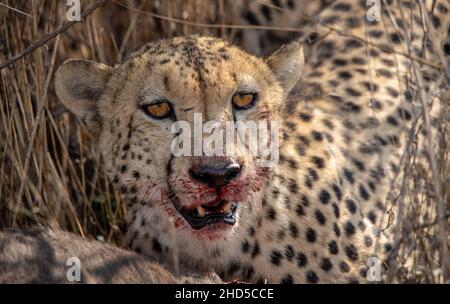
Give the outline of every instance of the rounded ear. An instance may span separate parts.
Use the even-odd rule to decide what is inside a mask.
[[[101,118],[98,113],[97,108],[97,104],[103,94],[111,74],[112,68],[104,64],[85,60],[68,60],[60,66],[55,75],[55,84],[56,94],[65,107],[80,118],[94,135],[98,133],[101,127]]]
[[[280,83],[284,89],[287,95],[295,85],[299,79],[303,69],[305,60],[304,57],[303,48],[300,42],[295,41],[288,44],[284,45],[266,59],[266,62],[272,70],[276,76]]]

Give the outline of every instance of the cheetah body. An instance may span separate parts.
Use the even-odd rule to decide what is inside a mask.
[[[226,280],[238,279],[251,282],[313,283],[366,281],[367,259],[373,256],[384,258],[393,236],[387,226],[396,227],[390,221],[392,213],[392,189],[398,188],[402,155],[413,118],[421,114],[416,88],[419,80],[408,75],[420,68],[421,75],[426,75],[425,84],[430,87],[437,77],[436,69],[404,56],[406,40],[410,38],[412,55],[437,63],[439,55],[429,49],[421,55],[424,34],[421,28],[422,19],[417,19],[419,7],[405,8],[413,18],[411,22],[401,21],[400,15],[406,13],[393,4],[386,7],[384,22],[369,22],[365,19],[367,8],[358,1],[335,1],[317,14],[319,23],[346,30],[346,36],[319,24],[305,25],[304,36],[299,38],[303,43],[305,63],[300,42],[293,42],[267,58],[258,58],[217,38],[190,36],[152,42],[134,54],[126,61],[113,67],[90,62],[70,61],[59,70],[56,80],[57,94],[69,109],[82,118],[98,139],[98,147],[103,155],[105,165],[116,187],[129,203],[128,245],[170,266],[179,262],[199,271],[216,271]],[[184,204],[189,204],[202,188],[189,179],[188,169],[199,161],[221,162],[217,158],[175,157],[170,153],[171,123],[178,119],[192,123],[194,111],[211,120],[278,120],[282,122],[282,140],[279,163],[269,170],[259,166],[252,156],[237,153],[237,159],[245,168],[234,184],[234,198],[240,200],[236,224],[216,234],[203,234],[189,226],[169,202],[174,192]],[[167,121],[150,119],[140,111],[140,104],[163,97],[174,102],[175,118]],[[259,100],[257,105],[243,114],[234,112],[230,106],[230,99],[234,92],[244,90],[258,91]],[[442,8],[435,15],[440,24],[430,29],[437,41],[444,41],[444,28],[448,28],[449,16]],[[433,113],[439,108],[437,100],[429,105]],[[364,43],[355,36],[366,39],[373,44]],[[438,3],[449,9],[449,2]],[[413,35],[407,35],[413,26]]]

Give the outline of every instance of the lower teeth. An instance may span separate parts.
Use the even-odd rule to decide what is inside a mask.
[[[198,206],[196,209],[196,214],[197,216],[202,218],[206,216],[209,213],[206,208],[202,206]],[[226,202],[228,203],[225,203],[219,212],[222,213],[230,213],[232,210],[233,205],[234,207],[234,203],[230,202]]]

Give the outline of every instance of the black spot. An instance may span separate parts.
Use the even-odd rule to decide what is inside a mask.
[[[280,283],[283,284],[293,284],[293,278],[291,274],[287,274],[287,275],[283,277]]]
[[[365,246],[369,248],[370,247],[373,245],[373,241],[371,237],[369,236],[365,236],[364,238],[364,242]]]
[[[387,243],[384,245],[385,253],[389,253],[392,249],[392,245],[388,243]]]
[[[261,12],[264,16],[266,20],[270,22],[272,20],[271,13],[271,12],[268,6],[264,5],[263,4],[260,8]]]
[[[288,8],[293,9],[295,8],[295,2],[292,0],[288,0],[287,2]]]
[[[304,122],[308,122],[311,121],[312,117],[311,115],[307,113],[301,112],[299,115],[299,116]]]
[[[445,55],[450,56],[450,43],[445,43],[443,47],[443,52],[444,50]]]
[[[126,165],[122,165],[120,171],[122,172],[120,173],[125,173],[127,170],[127,166]]]
[[[251,254],[253,258],[260,254],[260,248],[258,243],[256,242],[252,250]]]
[[[305,136],[302,135],[298,136],[298,138],[305,146],[309,146],[310,144],[310,140]]]
[[[389,94],[393,97],[395,98],[399,96],[399,94],[398,90],[391,87],[387,87],[386,89]]]
[[[331,270],[333,266],[330,260],[331,259],[326,258],[323,258],[320,264],[321,269],[322,269],[327,272]]]
[[[361,18],[354,16],[350,16],[352,17],[347,18],[346,23],[349,28],[355,28],[360,26],[361,24]]]
[[[350,5],[346,3],[338,3],[333,6],[333,8],[337,11],[349,11],[351,9],[351,5]]]
[[[431,15],[431,19],[432,23],[435,28],[439,28],[441,24],[440,19],[436,16],[435,15]]]
[[[388,116],[387,118],[387,122],[392,125],[394,126],[398,126],[398,122],[396,118],[392,116]]]
[[[373,212],[375,211],[370,211],[368,214],[368,218],[372,224],[375,224],[376,222],[377,217],[375,213]]]
[[[357,207],[355,202],[353,201],[355,200],[350,199],[346,199],[346,203],[347,209],[348,209],[350,213],[355,214],[357,210]]]
[[[391,33],[390,36],[391,41],[396,44],[399,44],[401,42],[402,38],[398,33]]]
[[[376,38],[380,38],[383,34],[383,32],[379,30],[372,30],[369,32],[369,36]]]
[[[349,221],[345,224],[344,229],[347,237],[350,237],[354,235],[356,230],[354,225]]]
[[[292,222],[289,225],[289,231],[291,236],[295,238],[297,237],[299,232],[296,224]]]
[[[271,254],[270,259],[271,263],[275,265],[280,265],[282,258],[283,260],[283,255],[278,251],[277,250],[273,250]]]
[[[337,204],[335,203],[332,204],[334,214],[336,218],[339,218],[340,216],[340,210]]]
[[[354,180],[353,173],[349,170],[345,168],[344,169],[344,174],[347,180],[352,184],[354,183]]]
[[[287,159],[288,165],[289,163],[290,168],[294,169],[298,169],[298,165],[297,161],[296,161],[293,159],[289,159],[288,161]]]
[[[305,207],[309,206],[310,202],[309,203],[309,199],[306,195],[302,195],[300,199],[300,201]]]
[[[319,223],[319,224],[324,225],[326,223],[326,219],[323,213],[318,209],[315,212],[315,214],[316,218]]]
[[[356,261],[358,258],[359,257],[358,252],[355,246],[354,245],[350,245],[346,247],[345,248],[345,252],[348,258],[353,261]]]
[[[378,85],[372,82],[365,81],[363,83],[362,81],[362,85],[367,89],[365,90],[368,90],[372,92],[376,92],[378,89]]]
[[[346,71],[342,71],[338,73],[339,78],[343,79],[344,80],[348,80],[352,78],[353,76],[350,72]]]
[[[339,251],[337,242],[334,240],[332,240],[328,245],[328,249],[330,254],[334,255],[338,254]]]
[[[243,253],[247,253],[249,251],[250,247],[250,245],[248,241],[246,240],[242,243],[242,247],[241,248]]]
[[[276,218],[276,214],[277,214],[275,210],[273,208],[269,208],[267,211],[267,218],[271,220],[275,220]]]
[[[362,93],[352,88],[348,87],[345,91],[351,96],[358,97],[362,96]]]
[[[339,267],[341,271],[341,272],[345,273],[347,273],[351,270],[350,269],[349,265],[345,262],[341,262],[339,266]]]
[[[308,260],[306,256],[306,255],[301,252],[298,252],[297,255],[297,263],[300,268],[301,266],[301,268],[306,266],[308,262]]]
[[[313,156],[312,159],[313,163],[317,166],[317,168],[321,169],[325,167],[323,158],[317,156]]]
[[[298,203],[296,210],[297,215],[302,216],[306,215],[305,214],[304,208],[303,205],[299,204]]]
[[[122,185],[120,188],[120,193],[124,194],[127,193],[128,190],[126,186]]]
[[[308,228],[306,234],[306,238],[308,242],[313,243],[315,242],[317,238],[316,233],[316,231],[314,229],[310,228]]]
[[[133,194],[137,192],[137,187],[134,185],[133,185],[130,190],[130,193],[134,193]]]
[[[137,171],[133,171],[132,175],[136,180],[140,178],[140,173]]]
[[[357,159],[354,159],[352,160],[356,167],[361,171],[365,171],[365,166],[363,162]]]
[[[317,275],[314,271],[311,270],[307,272],[306,278],[308,283],[312,283],[314,284],[319,282],[319,279]]]
[[[413,98],[413,95],[411,91],[410,90],[406,90],[404,93],[405,100],[408,102],[412,102]]]
[[[129,150],[130,146],[131,145],[127,143],[127,145],[126,143],[123,147],[123,151],[125,151]]]
[[[157,253],[161,253],[162,251],[162,247],[159,241],[155,238],[153,238],[152,241],[152,246],[153,250]]]
[[[355,39],[349,39],[346,44],[347,48],[359,48],[363,47],[363,43]]]
[[[362,184],[360,184],[359,189],[360,194],[361,198],[365,199],[363,200],[368,200],[369,198],[369,194],[366,189]]]
[[[326,190],[324,190],[322,189],[319,195],[319,200],[320,200],[322,204],[328,204],[330,200],[331,197],[329,192]]]
[[[339,186],[335,184],[333,184],[332,187],[335,194],[339,201],[342,199],[342,194],[341,190]]]
[[[338,225],[336,224],[338,223],[334,223],[333,225],[333,229],[337,237],[341,236],[340,235],[340,229]]]
[[[253,12],[249,11],[248,11],[244,14],[244,18],[247,19],[248,22],[253,25],[260,25],[260,23],[256,16]]]
[[[333,64],[337,66],[345,66],[347,64],[347,60],[338,58],[333,60]]]
[[[398,115],[402,118],[409,121],[412,117],[410,112],[408,110],[400,108],[398,108]]]
[[[312,132],[312,137],[317,141],[321,141],[323,140],[323,136],[321,132],[315,131]]]
[[[378,57],[380,54],[380,52],[376,49],[373,48],[369,50],[369,55],[372,57]]]
[[[291,245],[287,245],[285,251],[285,256],[288,261],[292,261],[292,260],[295,256],[295,252],[292,246]]]
[[[296,181],[294,180],[290,180],[289,183],[288,187],[290,192],[294,194],[298,193],[298,186]]]
[[[356,57],[352,58],[352,63],[359,65],[364,65],[368,62],[363,58],[359,57]]]

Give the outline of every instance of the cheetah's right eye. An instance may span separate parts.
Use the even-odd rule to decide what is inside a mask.
[[[142,109],[149,115],[154,118],[161,119],[167,118],[171,115],[172,109],[171,105],[167,102],[161,102],[155,104],[143,106]]]

